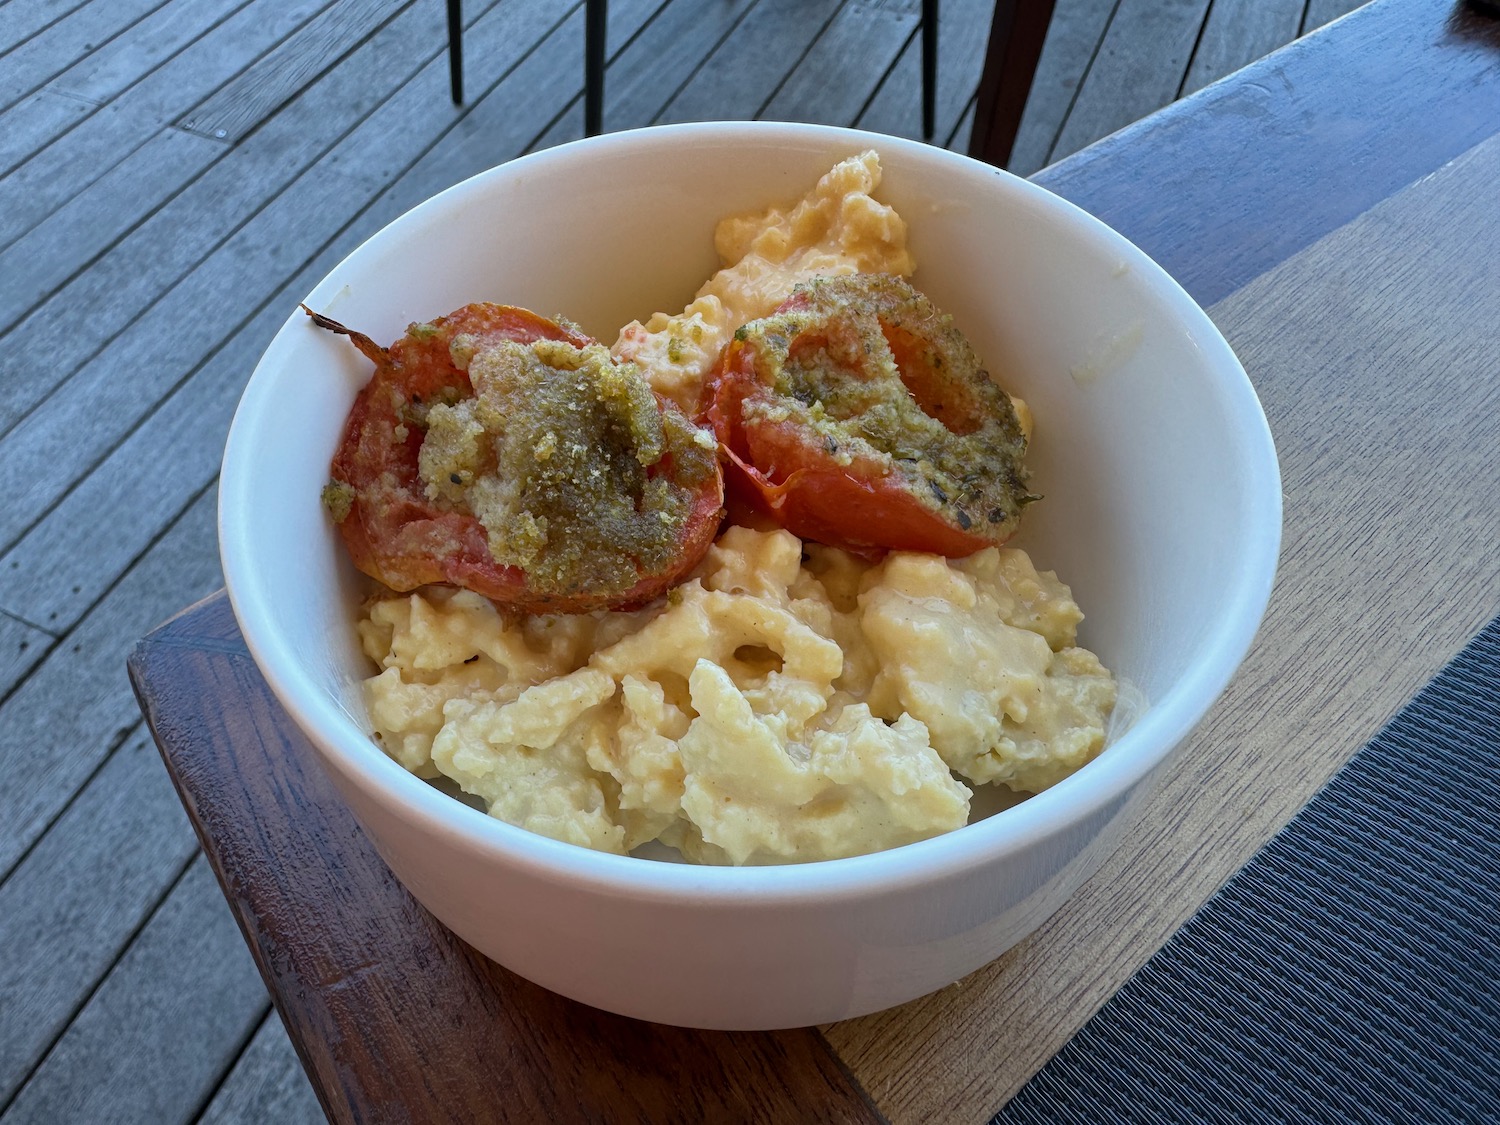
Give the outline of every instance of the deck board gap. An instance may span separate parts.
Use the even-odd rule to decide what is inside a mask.
[[[1192,48],[1188,56],[1174,94],[1174,100],[1182,98],[1187,91],[1187,84],[1193,72],[1194,62],[1197,58],[1207,29],[1215,7],[1221,0],[1208,0],[1198,27]]]
[[[67,18],[92,0],[76,0],[72,7],[55,15],[53,18],[23,34],[21,38],[4,47],[0,47],[0,61],[7,54],[46,31],[57,23]]]
[[[86,43],[86,52],[92,53],[101,49],[127,33],[142,22],[150,18],[174,0],[160,0],[153,6],[148,8],[112,33],[101,38],[99,42]],[[0,98],[0,114],[21,101],[48,86],[51,82],[88,56],[84,54],[74,58],[70,58],[57,69],[52,71],[39,81],[8,101]],[[81,10],[81,7],[68,15],[70,16]]]
[[[1068,154],[1057,152],[1060,142],[1090,72],[1098,60],[1120,6],[1121,0],[1115,0],[1106,19],[1087,62],[1080,74],[1069,99],[1067,109],[1058,122],[1048,149],[1045,164],[1050,164]]]
[[[714,41],[680,82],[667,93],[650,119],[651,124],[659,124],[667,109],[678,96],[696,79],[698,75],[727,43],[747,19],[751,18],[763,0],[754,0],[733,22],[718,39]]]
[[[220,1073],[201,1098],[199,1104],[190,1111],[186,1119],[196,1123],[201,1120],[247,1051],[268,1018],[279,1018],[269,997],[259,1016],[249,1023],[246,1031],[240,1040],[227,1055]]]
[[[109,979],[111,973],[151,921],[160,911],[171,895],[182,883],[200,852],[195,850],[183,863],[166,888],[129,934],[126,940],[110,963],[76,1004],[66,1020],[9,1096],[0,1102],[0,1125],[7,1125],[8,1110],[27,1088],[28,1084],[45,1065],[73,1023]]]
[[[83,778],[69,797],[42,826],[34,838],[18,853],[8,869],[0,872],[0,890],[5,886],[59,821],[78,800],[95,778],[130,741],[131,737],[141,729],[143,720],[118,730],[107,750],[93,769]],[[18,682],[12,690],[17,690],[22,684]],[[0,700],[0,708],[5,704]],[[0,1116],[4,1108],[0,1107]]]
[[[780,80],[765,98],[753,115],[756,119],[760,119],[777,97],[783,88],[797,71],[818,42],[848,5],[850,0],[845,1],[834,7],[816,33],[809,37],[795,61],[788,67]]]

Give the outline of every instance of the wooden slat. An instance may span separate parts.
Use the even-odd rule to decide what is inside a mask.
[[[815,1031],[709,1034],[627,1020],[564,1000],[501,969],[464,946],[411,899],[377,857],[267,692],[247,653],[236,649],[234,620],[222,597],[170,623],[142,644],[130,661],[146,713],[185,800],[201,820],[205,851],[225,877],[227,890],[291,1034],[333,1121],[774,1121],[802,1119],[811,1109],[820,1122],[875,1122],[878,1118]],[[314,932],[303,923],[310,912],[327,921]],[[239,877],[249,864],[262,874],[252,881]]]
[[[739,26],[733,38],[721,45],[683,88],[674,95],[659,117],[662,122],[710,120],[726,116],[742,118],[754,117],[773,96],[792,63],[798,61],[839,9],[841,0],[760,0]]]
[[[183,182],[222,155],[222,146],[175,130],[161,130],[112,168],[0,252],[0,324],[12,325],[108,248],[110,241],[158,209],[162,200]]]
[[[0,878],[10,870],[135,723],[131,695],[119,672],[131,643],[191,597],[213,590],[221,581],[214,538],[214,495],[206,493],[157,545],[112,589],[82,624],[54,648],[0,708],[0,774],[26,779],[26,784],[0,786]]]
[[[1118,0],[1057,0],[1049,29],[1008,167],[1018,175],[1029,175],[1065,154],[1056,150],[1056,142],[1103,39]]]
[[[1378,0],[1348,16],[1335,35],[1312,34],[1242,72],[1229,87],[1212,87],[1046,171],[1039,180],[1117,228],[1166,268],[1201,304],[1213,304],[1248,280],[1489,135],[1500,115],[1500,83],[1495,83],[1500,22],[1448,0]],[[1146,128],[1152,133],[1151,193],[1128,192],[1112,171]],[[1298,207],[1287,208],[1287,185],[1317,185],[1317,190],[1297,189]],[[1342,89],[1328,87],[1330,70],[1348,75]],[[1227,203],[1226,182],[1240,185]],[[1344,55],[1358,59],[1357,68],[1342,62]]]
[[[1180,92],[1183,96],[1192,93],[1258,59],[1297,37],[1304,7],[1304,0],[1262,0],[1254,4],[1214,4],[1210,8]]]
[[[3,9],[4,19],[0,21],[0,57],[48,26],[85,4],[89,0],[10,0]]]
[[[30,670],[40,660],[53,639],[52,635],[8,614],[0,613],[0,698],[4,697]]]
[[[322,1125],[326,1118],[278,1015],[274,1010],[269,1012],[198,1120],[197,1125]]]
[[[818,121],[852,124],[875,91],[878,82],[895,61],[920,22],[916,2],[877,3],[872,0],[847,0],[757,116],[771,120],[796,119],[815,107]]]
[[[1494,213],[1484,187],[1500,175],[1500,137],[1493,138],[1243,287],[1210,311],[1254,378],[1279,448],[1287,522],[1277,588],[1259,637],[1244,667],[1200,730],[1183,746],[1168,776],[1116,856],[1032,938],[954,989],[875,1017],[827,1029],[831,1043],[893,1121],[977,1119],[991,1113],[1479,629],[1500,611],[1500,558],[1492,549],[1500,465],[1494,454],[1500,391],[1489,352],[1474,343],[1500,313]],[[1114,174],[1150,181],[1150,169],[1119,162]],[[1007,1052],[974,1051],[974,1045],[1001,1041]]]
[[[0,1118],[3,1125],[73,1121],[134,1121],[168,1125],[190,1121],[217,1085],[227,1057],[232,1057],[262,1019],[266,1008],[265,991],[206,861],[196,860]]]
[[[959,130],[959,121],[968,108],[984,56],[995,0],[944,0],[939,6],[939,55],[933,144],[946,144]],[[912,37],[855,123],[862,129],[922,140],[921,114],[922,80],[920,65],[921,34]],[[862,53],[858,53],[841,65],[846,67],[867,68]]]
[[[1096,58],[1085,78],[1056,143],[1061,152],[1073,152],[1151,113],[1175,100],[1210,0],[1120,0]]]
[[[4,64],[0,69],[0,108],[7,107],[71,66],[94,48],[124,31],[159,7],[165,0],[119,0],[108,4],[92,4],[82,7],[38,33],[5,55]]]
[[[0,888],[0,947],[8,951],[0,961],[0,995],[4,995],[4,1019],[0,1019],[0,1106],[10,1099],[180,875],[196,850],[196,839],[143,723],[108,760]]]
[[[1362,5],[1367,0],[1308,0],[1302,27],[1303,34],[1313,31],[1353,11]]]
[[[49,82],[48,87],[57,91],[100,104],[119,94],[187,47],[230,15],[247,4],[247,0],[157,0],[159,6],[143,19],[106,43],[96,43],[82,58]]]
[[[8,512],[0,509],[0,528],[24,528],[24,516],[41,519],[0,561],[0,606],[20,605],[40,623],[74,620],[96,597],[100,585],[153,540],[160,526],[216,472],[229,413],[249,370],[289,308],[347,251],[405,207],[447,186],[463,173],[465,159],[492,159],[506,151],[501,138],[486,132],[470,157],[438,149],[380,196],[389,200],[351,227],[349,221],[370,203],[389,160],[416,159],[452,112],[436,93],[446,82],[446,62],[438,57],[338,145],[317,168],[301,177],[109,346],[112,362],[142,371],[132,384],[121,386],[109,369],[87,368],[69,384],[71,402],[50,402],[0,445],[0,471],[23,473],[30,464],[72,465],[75,473],[93,469],[82,457],[84,439],[105,461],[59,503],[69,481],[33,481]],[[546,102],[526,114],[513,109],[513,93],[547,80],[579,82],[578,72],[557,78],[558,54],[568,48],[566,37],[554,36],[547,48],[527,56],[527,69],[503,82],[481,120],[494,112],[532,137],[545,121]],[[495,58],[507,50],[522,53],[526,12],[502,3],[470,31],[470,40]],[[248,305],[258,320],[227,347],[207,329],[188,334],[172,330],[202,308],[233,309]],[[385,52],[402,52],[402,27],[395,23],[371,41],[369,58],[346,77],[356,86],[395,61]],[[324,80],[285,122],[291,130],[343,87]],[[115,415],[91,422],[86,440],[73,433],[81,410],[99,412],[107,402]],[[149,410],[150,418],[112,453],[107,441]],[[190,373],[191,377],[163,408],[153,411],[153,400]],[[177,451],[170,475],[160,471],[160,442]],[[272,134],[268,125],[235,150],[236,155]],[[105,271],[96,265],[84,283],[98,286]],[[365,179],[355,181],[332,171],[335,166]],[[233,330],[233,321],[222,318],[217,332]],[[567,0],[548,0],[551,9],[561,9]],[[158,234],[170,238],[170,222]]]
[[[8,244],[97,179],[103,173],[297,27],[279,0],[252,0],[233,15],[118,94],[104,106],[0,180],[0,243]]]
[[[75,124],[94,112],[98,107],[91,103],[44,88],[20,101],[0,115],[0,178],[5,176]]]
[[[705,6],[693,0],[671,0],[619,51],[612,50],[605,83],[604,124],[609,132],[642,127],[655,123],[674,92],[685,84],[738,26],[757,0],[724,0]],[[533,145],[533,149],[542,149],[584,136],[583,105],[576,99]],[[609,29],[613,43],[616,18],[612,8]]]
[[[184,115],[177,124],[179,128],[206,137],[235,142],[305,88],[314,79],[396,15],[406,4],[394,8],[389,0],[344,0],[325,9],[261,58]],[[431,51],[414,41],[414,54],[425,58]],[[434,38],[428,47],[440,46],[445,40]]]

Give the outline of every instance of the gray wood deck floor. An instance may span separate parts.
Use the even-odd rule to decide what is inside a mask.
[[[283,1122],[321,1116],[141,722],[124,675],[124,656],[137,636],[220,584],[213,524],[216,472],[224,434],[243,381],[286,312],[346,251],[411,204],[486,166],[581,135],[581,0],[471,0],[465,7],[468,104],[460,111],[448,102],[443,5],[433,0],[5,0],[0,5],[0,582],[0,924],[0,1122]],[[918,135],[917,0],[616,0],[611,5],[606,128],[715,117],[813,120]],[[1354,0],[1060,0],[1012,164],[1028,174],[1357,6]],[[938,143],[965,147],[991,0],[944,0]]]

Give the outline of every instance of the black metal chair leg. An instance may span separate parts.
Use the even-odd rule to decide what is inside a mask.
[[[447,0],[448,37],[450,69],[451,96],[454,105],[462,105],[463,99],[462,24],[461,0]]]
[[[604,84],[606,27],[607,21],[607,0],[587,0],[585,16],[585,136],[596,136],[602,131],[602,119]]]
[[[935,130],[936,75],[937,69],[939,0],[922,0],[922,114],[924,139],[931,140]]]

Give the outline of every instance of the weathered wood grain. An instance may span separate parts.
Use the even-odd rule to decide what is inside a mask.
[[[705,1033],[642,1023],[583,1007],[515,977],[465,947],[410,898],[380,861],[270,696],[247,654],[235,651],[233,619],[222,596],[177,619],[143,642],[130,662],[144,708],[183,797],[200,821],[205,852],[216,865],[291,1034],[333,1121],[774,1121],[799,1119],[813,1107],[819,1121],[878,1121],[861,1091],[850,1082],[817,1032]],[[331,922],[312,931],[304,922],[313,913]]]
[[[170,1125],[191,1121],[217,1085],[227,1058],[232,1058],[262,1019],[267,1006],[264,989],[207,863],[201,857],[193,863],[0,1118],[7,1125],[54,1125],[58,1122],[129,1121]]]
[[[0,996],[4,997],[5,1018],[0,1021],[0,1105],[9,1099],[77,1012],[197,851],[196,839],[143,723],[108,759],[0,888],[0,947],[8,951],[0,961]]]
[[[231,406],[261,351],[288,311],[337,260],[395,214],[467,174],[468,162],[493,157],[501,138],[488,134],[485,146],[465,152],[441,146],[422,160],[422,147],[451,112],[432,92],[446,79],[442,61],[434,60],[309,173],[303,176],[109,347],[116,367],[143,367],[134,383],[120,387],[106,368],[87,370],[69,384],[73,402],[50,402],[0,445],[0,466],[11,466],[20,478],[29,465],[67,463],[83,451],[78,437],[69,437],[82,410],[93,412],[110,402],[120,416],[94,423],[86,439],[105,459],[78,486],[65,491],[58,481],[34,481],[9,512],[0,511],[0,527],[20,528],[24,512],[39,520],[0,560],[0,606],[22,606],[45,622],[73,621],[97,597],[99,584],[148,545],[168,519],[216,473]],[[539,103],[532,121],[512,108],[511,96],[557,68],[556,54],[568,46],[559,36],[552,47],[527,55],[528,69],[502,83],[488,108],[474,107],[484,121],[492,113],[521,128],[516,145],[535,135],[547,103]],[[242,308],[254,299],[253,320],[226,343],[206,333],[173,332],[174,323],[191,321],[195,307]],[[501,4],[471,30],[470,41],[495,55],[517,42],[516,5]],[[389,160],[400,158],[405,145],[416,163],[355,226],[348,223],[370,200]],[[151,415],[111,452],[107,440],[148,410]],[[351,78],[355,83],[391,61],[378,51]],[[154,387],[158,397],[180,384],[159,410],[141,388]],[[158,451],[164,445],[176,451],[170,472],[164,471]],[[401,29],[393,24],[390,47],[399,51]],[[345,169],[363,179],[349,180],[333,169]],[[234,327],[221,319],[219,332]],[[87,283],[98,282],[97,266]]]
[[[1208,0],[1119,0],[1093,65],[1089,69],[1058,138],[1056,148],[1061,152],[1073,152],[1174,101],[1208,8]]]
[[[494,60],[470,60],[468,85],[479,88],[490,75],[490,80],[455,127],[439,138],[433,148],[391,184],[395,195],[406,201],[401,211],[427,197],[410,193],[401,182],[448,185],[536,148],[582,137],[583,48],[586,11],[581,5],[560,13],[536,51],[509,67],[497,67]],[[659,11],[660,0],[617,0],[609,5],[605,50],[608,65],[604,112],[612,130],[619,127],[612,117],[616,92],[608,76],[620,72],[620,53],[634,46],[636,38]],[[398,212],[378,203],[374,210],[393,219]],[[447,165],[452,169],[435,177],[432,172]],[[654,68],[656,60],[646,59],[644,65]],[[632,61],[642,58],[637,50]]]
[[[85,4],[89,0],[9,0],[4,9],[5,19],[0,22],[0,57],[37,33]]]
[[[222,148],[211,142],[174,130],[161,130],[86,188],[0,251],[0,325],[12,325],[110,247],[112,242],[154,212],[179,185],[222,155]]]
[[[1262,0],[1257,4],[1211,5],[1178,96],[1185,96],[1243,67],[1296,38],[1304,12],[1304,0]]]
[[[259,124],[401,11],[387,0],[343,0],[317,13],[297,30],[187,113],[177,123],[178,128],[204,136],[234,143]],[[444,44],[444,38],[434,37],[425,44],[413,34],[408,48],[415,58],[425,58]]]
[[[1305,13],[1300,30],[1302,34],[1316,30],[1362,6],[1368,0],[1308,0]]]
[[[4,176],[79,121],[96,111],[97,105],[44,87],[19,101],[0,116],[0,177]]]
[[[1049,29],[1008,166],[1016,175],[1029,175],[1067,153],[1058,151],[1057,141],[1077,97],[1080,86],[1091,67],[1118,0],[1057,0]]]
[[[731,36],[757,0],[722,0],[706,6],[687,0],[670,0],[611,58],[606,74],[605,123],[610,132],[654,124],[674,93],[692,78],[708,57]],[[542,149],[584,136],[584,117],[582,100],[574,100],[531,147]],[[611,11],[610,31],[612,40],[615,18]]]
[[[163,0],[119,0],[109,4],[92,4],[79,8],[32,36],[5,55],[4,66],[0,68],[0,108],[7,107],[61,73],[95,47],[120,34],[150,14]]]
[[[933,143],[962,149],[963,143],[955,144],[960,120],[969,106],[983,61],[994,5],[993,0],[943,0],[939,7],[939,58]],[[921,140],[921,114],[922,80],[920,64],[921,35],[910,36],[898,60],[885,74],[878,87],[853,123],[862,129]],[[856,52],[843,65],[846,70],[868,71],[862,53]]]
[[[0,180],[0,242],[8,243],[86,187],[151,136],[218,87],[297,26],[295,7],[289,12],[283,0],[253,0],[114,97],[98,111],[78,123],[58,141],[43,148]]]
[[[96,42],[74,63],[48,83],[48,88],[100,104],[119,94],[182,50],[246,4],[246,0],[156,0],[154,10],[108,42]]]
[[[1026,943],[953,989],[881,1015],[828,1028],[829,1039],[892,1122],[977,1118],[992,1112],[1486,622],[1500,612],[1500,558],[1491,550],[1500,464],[1493,455],[1500,390],[1487,349],[1476,347],[1476,328],[1500,316],[1500,266],[1494,217],[1483,187],[1500,174],[1500,138],[1494,138],[1265,274],[1211,311],[1255,381],[1277,442],[1286,496],[1286,528],[1277,590],[1259,638],[1237,679],[1197,734],[1182,749],[1171,774],[1122,848],[1067,906]]]
[[[4,698],[43,656],[54,638],[51,634],[8,614],[0,613],[0,699]]]
[[[1207,88],[1165,110],[1147,125],[1128,128],[1045,171],[1038,180],[1125,233],[1203,304],[1212,304],[1314,240],[1487,137],[1500,117],[1500,92],[1495,61],[1500,45],[1500,21],[1446,0],[1381,0],[1350,14],[1335,34],[1312,34],[1239,73],[1234,83]],[[1152,136],[1152,192],[1129,195],[1111,170],[1147,127]],[[1342,82],[1330,87],[1328,74],[1340,73]],[[1287,207],[1289,191],[1300,200],[1296,208]]]
[[[273,1009],[267,1015],[198,1120],[197,1125],[322,1125],[326,1117],[277,1013]]]
[[[848,0],[807,49],[805,55],[756,115],[771,120],[793,120],[814,110],[818,121],[852,124],[872,96],[879,77],[885,74],[920,25],[919,12],[914,4],[881,4],[868,0]]]
[[[810,43],[814,42],[840,7],[840,0],[760,0],[736,29],[734,36],[720,45],[687,83],[675,94],[658,118],[665,123],[723,118],[740,119],[755,118],[774,95],[791,64],[801,59]]]
[[[83,622],[58,644],[0,707],[0,773],[26,780],[26,784],[0,786],[0,877],[5,876],[136,723],[130,691],[119,672],[132,641],[179,608],[184,600],[210,591],[222,583],[214,540],[214,494],[208,491],[113,588]]]

